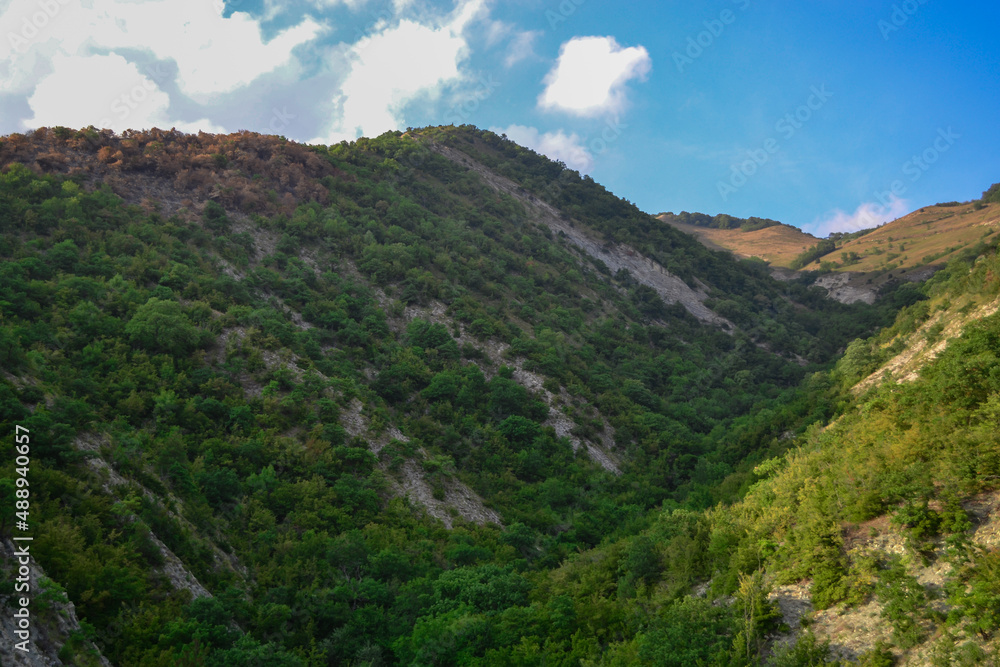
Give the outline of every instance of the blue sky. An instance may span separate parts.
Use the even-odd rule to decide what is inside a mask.
[[[973,199],[1000,177],[1000,137],[996,125],[1000,103],[1000,8],[996,3],[890,0],[763,3],[757,0],[719,0],[708,3],[581,0],[453,0],[442,2],[409,0],[0,0],[0,135],[50,125],[126,128],[173,127],[186,131],[230,132],[244,129],[281,134],[297,141],[327,143],[414,126],[469,123],[499,132],[582,171],[651,213],[683,210],[774,218],[819,234],[872,226],[934,202]]]

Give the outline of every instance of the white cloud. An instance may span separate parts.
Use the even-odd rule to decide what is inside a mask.
[[[537,128],[518,125],[512,125],[504,129],[493,128],[492,131],[498,134],[504,134],[514,142],[531,149],[552,159],[562,161],[568,167],[586,174],[593,166],[593,159],[578,135],[574,133],[567,135],[561,130],[554,132],[540,133]]]
[[[539,107],[546,110],[560,110],[582,116],[594,116],[620,113],[625,107],[625,83],[634,78],[644,78],[651,69],[651,58],[643,46],[621,48],[613,37],[575,37],[562,45],[557,63],[544,80],[546,87],[538,100]]]
[[[129,129],[174,128],[191,133],[199,130],[225,133],[225,129],[204,119],[190,123],[172,121],[169,112],[170,98],[152,79],[140,72],[136,65],[117,55],[100,55],[84,57],[70,57],[58,54],[52,60],[53,72],[40,81],[27,101],[35,116],[24,123],[28,127],[56,126],[83,127],[91,124],[119,132]]]
[[[351,10],[355,11],[366,4],[369,0],[312,0],[312,4],[319,8],[329,8],[336,7],[340,5],[347,5]]]
[[[534,49],[534,43],[543,33],[540,31],[524,31],[517,34],[512,38],[508,46],[507,54],[504,61],[505,67],[509,68],[523,60],[535,56]]]
[[[405,127],[403,109],[409,103],[419,98],[438,99],[447,86],[459,83],[466,78],[459,66],[468,56],[469,46],[463,34],[466,27],[478,17],[485,7],[485,0],[469,0],[458,7],[448,22],[436,28],[407,19],[360,40],[350,48],[351,70],[341,88],[340,100],[342,115],[317,142],[331,143],[360,136],[376,136],[386,131]]]
[[[819,237],[824,237],[833,232],[854,232],[879,226],[903,216],[911,211],[910,202],[892,195],[888,205],[884,205],[874,202],[867,202],[862,204],[852,213],[848,213],[840,209],[836,209],[825,216],[816,220],[811,227],[811,233]]]
[[[466,69],[475,33],[469,28],[475,24],[489,25],[488,0],[456,0],[447,14],[436,13],[431,6],[411,0],[395,0],[348,42],[332,43],[328,8],[355,9],[361,18],[372,4],[364,0],[307,0],[305,8],[313,14],[286,20],[293,8],[276,0],[265,0],[261,15],[237,11],[224,18],[224,0],[0,0],[0,102],[17,113],[0,118],[0,134],[45,125],[98,125],[118,129],[153,125],[213,131],[225,126],[276,132],[274,120],[287,131],[288,119],[295,119],[293,139],[325,141],[378,133],[406,125],[404,114],[415,102],[448,103],[449,98],[472,100],[468,91],[480,81]],[[274,34],[261,32],[269,17],[288,25]],[[502,38],[509,40],[516,34],[511,26]]]
[[[513,24],[507,22],[496,20],[486,21],[485,30],[485,43],[488,47],[492,47],[508,36],[514,29]]]
[[[173,63],[168,69],[177,76],[172,82],[156,81],[158,94],[165,95],[163,83],[173,83],[184,96],[203,106],[212,102],[219,96],[245,88],[264,75],[298,67],[292,53],[295,48],[316,39],[322,27],[308,18],[264,41],[259,22],[245,13],[235,13],[224,19],[222,2],[195,0],[11,0],[0,14],[0,92],[29,97],[36,118],[22,121],[28,127],[41,118],[60,119],[59,124],[95,124],[107,114],[109,88],[136,80],[135,76],[113,83],[106,78],[113,72],[123,73],[123,61]],[[82,77],[73,84],[74,96],[58,97],[45,88],[37,90],[45,81],[70,83],[70,72]],[[165,113],[168,104],[154,93],[155,108]],[[118,60],[99,59],[113,53]],[[129,123],[142,117],[136,110]],[[84,110],[102,115],[84,117]]]

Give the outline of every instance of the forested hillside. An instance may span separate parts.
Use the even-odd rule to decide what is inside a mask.
[[[688,225],[707,228],[726,230],[754,231],[783,224],[772,219],[752,217],[745,219],[723,214],[712,216],[700,213],[690,213],[685,210],[678,214],[668,212],[662,213],[657,217],[684,225]]]
[[[29,429],[34,619],[40,651],[66,665],[404,665],[749,664],[766,659],[782,620],[766,589],[810,579],[813,605],[858,604],[911,584],[900,564],[850,553],[849,526],[889,513],[911,536],[912,552],[931,559],[937,534],[964,535],[963,501],[991,488],[997,381],[994,326],[987,321],[943,353],[919,381],[856,398],[849,388],[903,348],[932,311],[969,313],[997,289],[995,246],[956,261],[929,286],[890,286],[876,305],[835,303],[805,281],[776,282],[763,264],[714,251],[611,194],[592,180],[489,132],[455,127],[414,130],[330,146],[305,146],[271,136],[51,129],[0,138],[0,419],[5,437],[0,448],[0,531],[9,557],[15,528],[15,426]],[[898,645],[917,645],[939,629],[990,636],[995,622],[966,627],[982,604],[994,614],[989,557],[966,548],[955,579],[985,586],[984,601],[955,587],[955,621],[907,607]],[[13,559],[8,558],[0,595],[12,606]],[[795,650],[816,657],[823,648],[806,640]],[[812,664],[779,651],[774,664]]]

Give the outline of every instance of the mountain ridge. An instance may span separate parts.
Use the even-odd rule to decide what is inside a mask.
[[[690,664],[699,660],[745,665],[767,661],[777,618],[765,588],[817,575],[809,594],[817,607],[834,598],[849,558],[836,546],[841,527],[805,528],[789,543],[785,523],[749,524],[770,484],[799,484],[780,475],[829,424],[856,408],[850,388],[919,337],[952,336],[958,329],[929,323],[931,304],[952,316],[967,305],[958,295],[993,290],[993,256],[959,258],[924,285],[899,284],[874,305],[836,303],[800,277],[777,282],[761,261],[737,261],[660,222],[586,177],[492,133],[467,126],[417,129],[328,146],[305,146],[253,133],[225,135],[50,129],[0,139],[0,422],[30,428],[32,435],[32,530],[40,594],[36,620],[60,638],[42,647],[48,660],[74,664],[168,665],[459,664]],[[815,543],[829,559],[790,566]],[[870,502],[880,512],[899,502],[891,489]],[[4,476],[12,477],[13,445],[3,442]],[[12,508],[14,486],[0,479],[3,508]],[[71,627],[55,621],[72,605],[80,623]],[[1,514],[0,536],[13,535],[12,516]],[[742,500],[752,512],[740,518],[726,508]],[[719,605],[687,596],[701,586]],[[946,350],[929,368],[955,362]],[[790,500],[781,521],[800,509]]]
[[[770,221],[766,226],[733,224],[723,226],[699,220],[697,225],[687,221],[701,215],[662,213],[656,217],[672,226],[694,236],[713,249],[724,249],[744,258],[759,258],[776,267],[808,271],[825,270],[875,273],[928,266],[935,262],[945,263],[963,248],[995,233],[1000,221],[991,193],[997,189],[994,185],[981,199],[967,202],[950,202],[923,207],[902,217],[874,228],[848,233],[833,233],[823,240],[791,225]],[[834,242],[829,246],[817,251],[813,257],[795,266],[792,261],[802,257],[820,241]],[[878,247],[887,242],[889,250],[894,249],[893,243],[903,246],[903,250],[881,257],[887,250]],[[836,250],[845,255],[838,258]]]

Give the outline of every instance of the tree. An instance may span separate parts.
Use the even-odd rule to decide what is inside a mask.
[[[641,663],[661,667],[685,667],[702,664],[729,664],[726,659],[734,628],[734,621],[731,610],[726,606],[716,607],[706,600],[688,597],[670,604],[653,622],[649,630],[637,636],[638,652]]]
[[[1000,183],[996,183],[984,192],[981,200],[985,203],[995,202],[996,203],[1000,203]]]
[[[178,356],[185,356],[195,349],[199,340],[199,330],[193,325],[177,302],[151,297],[144,305],[140,307],[126,326],[125,331],[129,336],[132,343],[155,352],[159,351]]]
[[[764,636],[781,618],[780,614],[767,598],[769,590],[764,583],[762,570],[758,570],[749,575],[739,573],[739,582],[736,594],[736,607],[740,614],[737,620],[738,633],[734,641],[734,653],[740,659],[751,661],[756,657],[762,645]]]
[[[12,524],[12,520],[15,512],[15,482],[9,478],[4,478],[0,480],[0,536],[6,536],[8,529]]]

